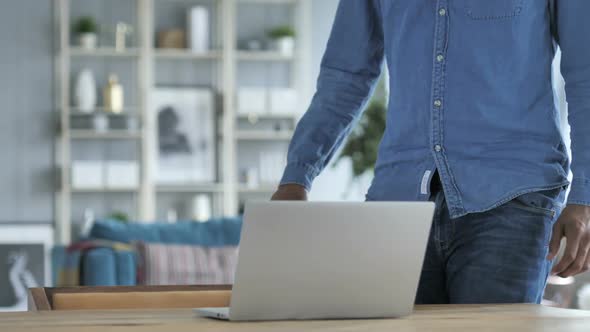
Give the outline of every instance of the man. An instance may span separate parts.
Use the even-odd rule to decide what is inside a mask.
[[[590,32],[590,0],[341,0],[323,61],[316,94],[309,109],[298,125],[290,146],[288,162],[280,187],[272,198],[276,200],[305,200],[313,180],[327,164],[360,115],[385,59],[389,69],[391,93],[385,131],[379,150],[374,179],[366,200],[392,201],[434,200],[437,207],[416,300],[420,303],[540,302],[547,278],[563,237],[567,240],[564,256],[553,268],[553,273],[565,277],[586,271],[590,264],[590,41],[587,36]],[[551,64],[555,54],[554,41],[561,47],[572,140],[572,183],[568,183],[569,162],[559,130],[551,83]],[[570,185],[567,205],[564,191]]]

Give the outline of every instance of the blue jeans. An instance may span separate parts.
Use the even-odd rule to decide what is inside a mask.
[[[471,214],[455,219],[450,218],[443,191],[434,194],[436,209],[416,298],[416,304],[469,303],[540,303],[552,264],[546,258],[553,225],[562,209],[564,192],[562,188],[525,194],[486,212]]]

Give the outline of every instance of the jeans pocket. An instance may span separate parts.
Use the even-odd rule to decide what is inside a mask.
[[[460,9],[464,10],[468,17],[474,20],[491,20],[510,19],[519,16],[523,10],[523,0],[456,0],[456,5],[460,7]]]
[[[522,210],[553,218],[557,215],[559,203],[557,201],[562,189],[558,187],[558,189],[540,191],[523,194],[515,198],[509,202],[513,207]]]

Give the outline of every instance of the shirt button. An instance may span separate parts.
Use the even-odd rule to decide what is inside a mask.
[[[442,147],[439,145],[435,145],[434,149],[436,152],[440,152],[442,151]]]
[[[437,55],[436,59],[438,62],[442,62],[444,60],[444,56],[442,55]]]
[[[439,15],[441,16],[445,16],[446,14],[446,10],[445,8],[441,8],[439,11]]]
[[[442,101],[440,100],[435,100],[434,102],[434,106],[437,107],[437,108],[442,106]]]

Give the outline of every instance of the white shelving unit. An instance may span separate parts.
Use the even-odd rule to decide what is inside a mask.
[[[286,144],[292,135],[292,129],[277,132],[237,128],[240,121],[257,121],[288,120],[294,123],[299,115],[248,115],[238,114],[236,108],[236,93],[239,89],[238,76],[240,66],[251,64],[272,66],[278,63],[291,66],[290,85],[296,89],[301,103],[298,108],[302,110],[311,98],[312,80],[310,76],[311,36],[311,0],[193,0],[195,5],[206,4],[213,6],[216,24],[212,50],[201,55],[185,50],[157,49],[154,44],[156,31],[156,23],[159,13],[155,8],[162,3],[175,3],[167,0],[135,0],[135,45],[122,51],[109,47],[101,47],[90,51],[74,46],[70,35],[71,19],[70,9],[75,0],[55,0],[58,48],[56,56],[56,83],[59,88],[56,108],[59,112],[59,133],[57,139],[56,159],[58,163],[60,188],[56,196],[56,242],[66,244],[71,241],[73,197],[77,195],[96,196],[99,201],[105,194],[134,195],[132,201],[137,203],[137,216],[139,220],[150,221],[157,219],[157,205],[161,195],[188,195],[205,192],[221,202],[214,203],[214,211],[220,215],[232,216],[238,214],[241,195],[268,195],[275,189],[275,184],[262,184],[257,187],[249,187],[239,183],[238,154],[241,144]],[[156,119],[149,114],[151,92],[156,85],[156,72],[161,63],[180,65],[199,65],[204,63],[214,67],[212,80],[217,82],[217,91],[221,97],[217,161],[218,181],[214,183],[194,184],[178,186],[159,185],[154,182],[155,156],[157,146]],[[72,64],[76,61],[98,61],[105,63],[116,61],[135,68],[135,100],[130,100],[123,113],[138,118],[139,130],[110,130],[106,132],[72,128],[72,119],[93,116],[81,112],[71,106],[72,78]],[[73,189],[71,183],[72,145],[80,141],[93,141],[115,144],[120,141],[137,142],[137,156],[140,167],[140,182],[138,188],[110,189]],[[237,49],[239,8],[243,5],[292,6],[294,27],[297,34],[296,53],[289,57],[273,51],[245,51]],[[105,112],[101,107],[96,112]],[[109,117],[120,116],[109,113]],[[184,4],[191,1],[178,2]]]
[[[91,51],[83,49],[76,47],[70,47],[69,53],[73,57],[135,57],[139,57],[141,54],[139,49],[132,48],[128,48],[123,51],[119,51],[114,48],[106,47],[100,47],[96,49]]]

